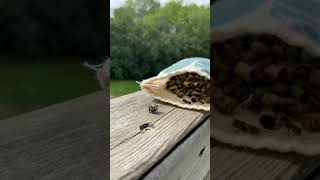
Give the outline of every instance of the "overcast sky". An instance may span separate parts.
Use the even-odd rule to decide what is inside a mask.
[[[110,14],[112,14],[113,10],[117,8],[122,6],[126,0],[110,0]],[[195,3],[201,5],[205,4],[209,4],[210,2],[210,0],[184,0],[185,5],[186,4],[191,3]],[[160,3],[163,4],[167,3],[168,2],[172,0],[159,0]]]

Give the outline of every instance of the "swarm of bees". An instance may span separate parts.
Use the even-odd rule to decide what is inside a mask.
[[[185,73],[171,77],[167,82],[165,88],[169,91],[176,95],[177,97],[181,98],[182,102],[187,103],[185,104],[199,103],[201,104],[210,103],[210,80],[206,78],[205,77],[193,72],[189,73]]]
[[[215,92],[213,102],[214,107],[219,111],[226,114],[232,114],[236,108],[246,109],[254,113],[259,114],[258,122],[263,129],[272,130],[283,128],[288,129],[288,134],[300,135],[303,129],[310,132],[320,132],[320,65],[320,58],[311,54],[304,49],[300,47],[288,44],[279,38],[269,34],[254,34],[248,33],[233,37],[221,42],[213,42],[212,46],[214,53],[215,62],[213,68],[213,75],[215,78],[213,85]],[[273,112],[267,115],[262,113],[266,110]],[[241,125],[240,121],[235,121],[235,127]],[[246,130],[248,126],[243,126]]]

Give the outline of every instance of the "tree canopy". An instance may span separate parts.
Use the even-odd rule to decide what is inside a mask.
[[[201,6],[195,4],[185,5],[181,1],[171,1],[165,5],[161,6],[159,2],[155,0],[128,0],[125,5],[115,10],[111,20],[110,39],[111,37],[111,78],[116,79],[143,79],[155,75],[166,67],[179,60],[190,57],[210,57],[210,9],[209,5]]]

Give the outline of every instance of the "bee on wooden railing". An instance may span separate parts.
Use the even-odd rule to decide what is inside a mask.
[[[296,135],[298,136],[301,135],[301,129],[296,125],[292,123],[287,123],[286,126],[288,130],[288,136],[290,136],[290,132],[292,132]]]
[[[285,116],[283,116],[280,118],[280,122],[281,121],[283,122],[285,127],[287,128],[288,132],[288,136],[290,136],[290,132],[292,132],[296,135],[298,136],[301,135],[301,130],[302,132],[301,128],[294,124],[292,119],[289,118]]]
[[[144,130],[149,127],[154,127],[154,125],[149,122],[150,123],[146,123],[139,126],[140,130],[140,131]]]
[[[191,102],[185,99],[183,99],[183,102],[189,104],[191,104]]]
[[[151,105],[150,104],[148,108],[149,112],[149,113],[154,114],[158,109],[158,105],[153,106]]]

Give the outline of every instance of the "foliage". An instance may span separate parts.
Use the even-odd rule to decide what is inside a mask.
[[[182,1],[171,1],[162,7],[156,0],[128,0],[124,6],[119,8],[114,11],[113,17],[111,17],[111,30],[110,34],[111,40],[111,78],[116,79],[140,79],[152,76],[159,72],[166,67],[181,59],[191,57],[205,57],[209,58],[210,54],[209,44],[210,40],[209,29],[210,31],[210,16],[209,5],[205,6],[199,6],[194,4],[188,5],[183,5]]]
[[[13,59],[1,59],[0,74],[1,87],[0,90],[0,119],[7,117],[41,108],[53,104],[61,102],[90,93],[97,91],[101,89],[96,79],[95,73],[88,69],[83,67],[82,64],[78,63],[79,59],[43,59],[39,60]]]

